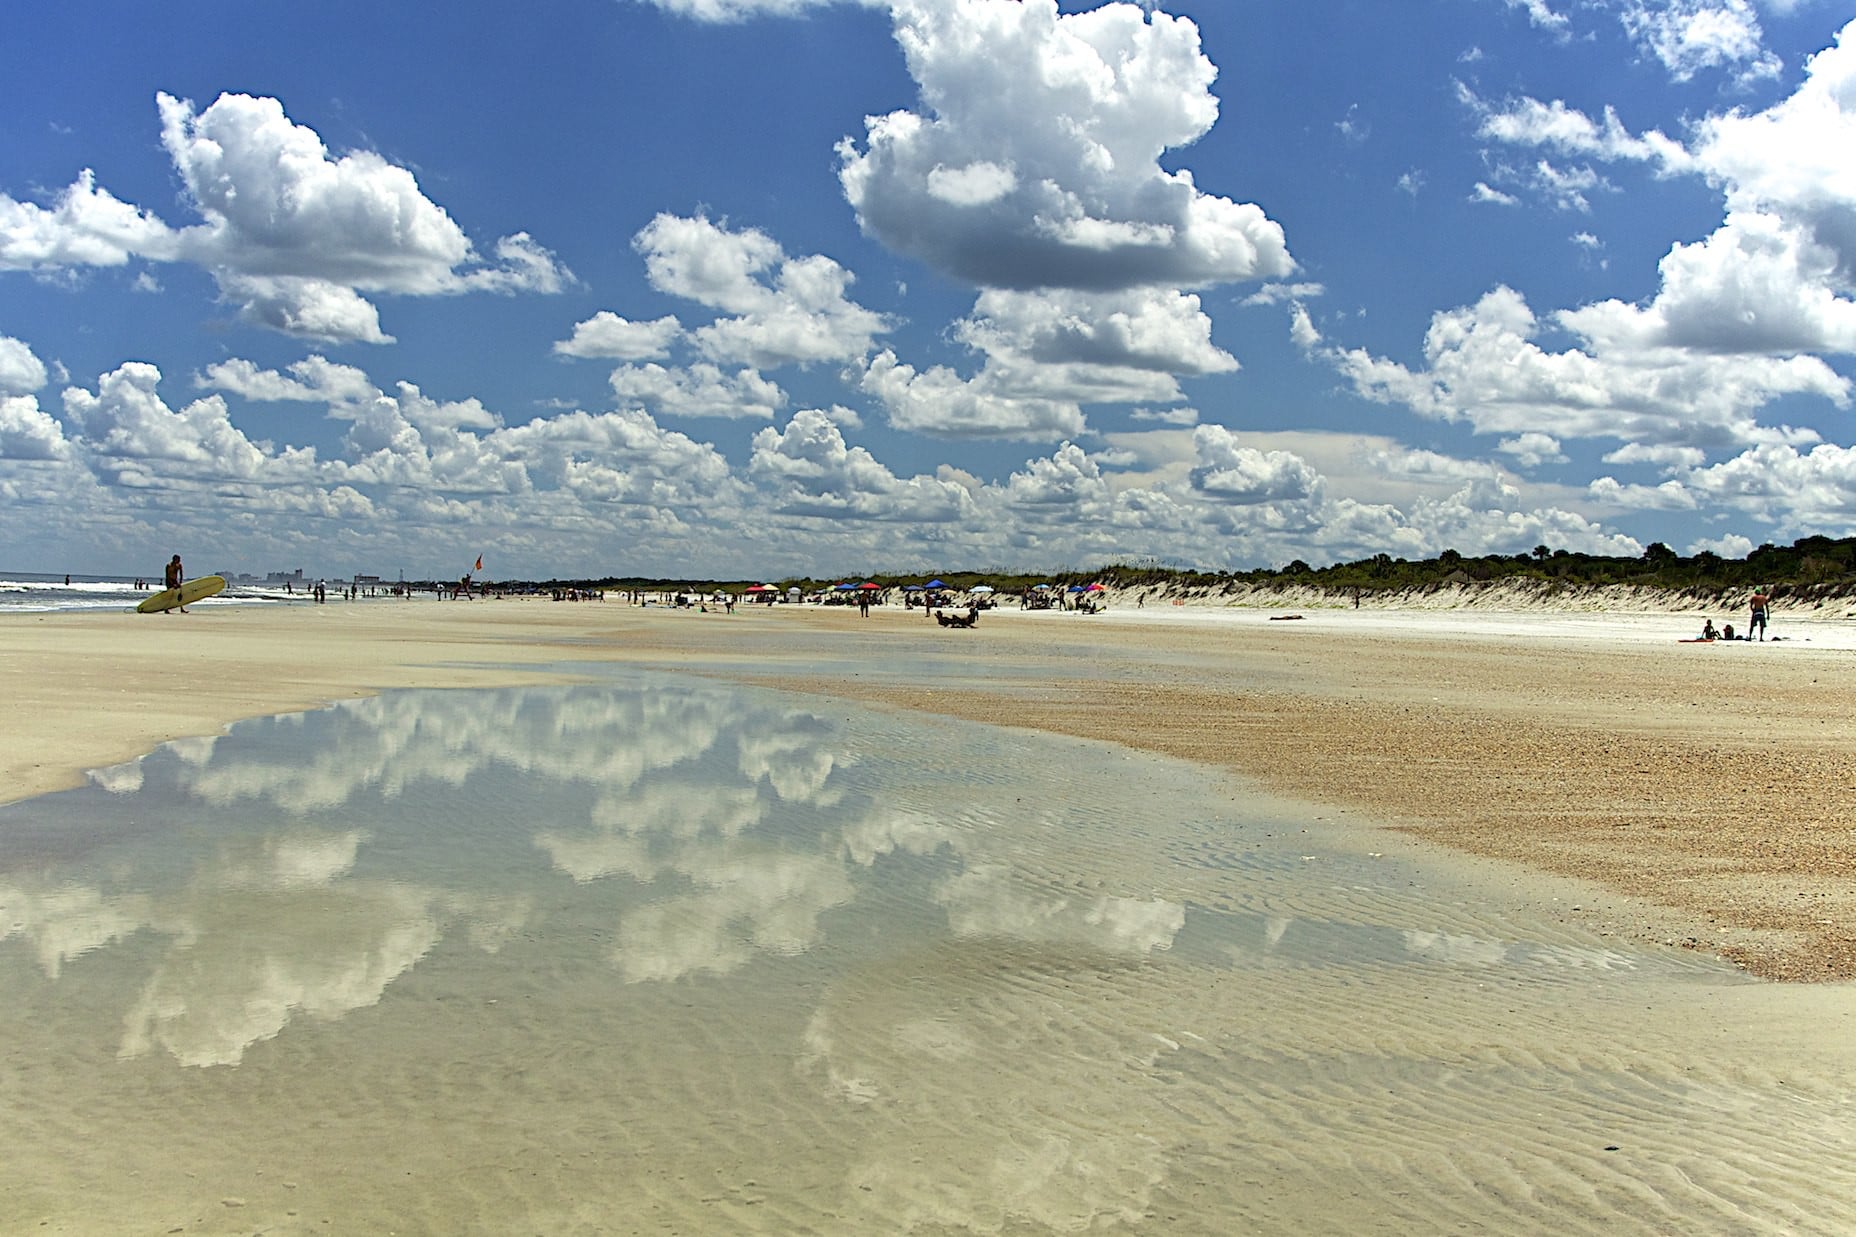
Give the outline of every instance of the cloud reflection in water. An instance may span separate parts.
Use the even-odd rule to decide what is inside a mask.
[[[466,947],[491,952],[516,935],[547,937],[550,915],[583,921],[609,915],[601,949],[627,983],[731,975],[758,959],[794,956],[826,942],[830,912],[913,881],[913,916],[936,912],[935,931],[960,937],[1000,937],[1127,955],[1167,948],[1185,920],[1183,906],[1166,900],[1059,892],[1017,879],[989,821],[904,803],[850,755],[835,724],[767,697],[723,687],[644,685],[391,693],[306,714],[244,723],[208,742],[186,742],[92,775],[95,789],[40,801],[33,811],[66,811],[86,845],[68,861],[0,876],[0,935],[30,942],[42,972],[53,978],[82,954],[137,942],[148,964],[123,1018],[122,1057],[164,1051],[186,1065],[232,1065],[301,1016],[330,1020],[369,1006],[459,928]]]

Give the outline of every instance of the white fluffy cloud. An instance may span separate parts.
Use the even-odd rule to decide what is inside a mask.
[[[640,366],[628,365],[614,370],[609,382],[619,403],[636,402],[663,413],[681,416],[770,419],[785,402],[784,391],[749,367],[728,375],[715,365],[700,362],[685,369],[672,369],[653,363]]]
[[[1748,113],[1736,111],[1707,118],[1699,127],[1695,158],[1709,176],[1725,184],[1730,213],[1771,213],[1804,230],[1814,243],[1834,255],[1837,289],[1845,295],[1856,289],[1856,170],[1847,152],[1856,148],[1856,20],[1840,30],[1833,45],[1809,58],[1803,82],[1790,97],[1763,111]]]
[[[1303,459],[1287,451],[1260,451],[1241,442],[1239,436],[1221,425],[1201,425],[1193,432],[1198,461],[1192,475],[1194,489],[1216,501],[1245,505],[1269,503],[1295,503],[1316,500],[1321,496],[1321,477]]]
[[[176,252],[176,237],[172,230],[153,215],[124,203],[95,185],[94,173],[87,169],[47,209],[0,193],[0,270],[52,270],[75,266],[122,266],[139,254],[155,260],[169,260]]]
[[[169,408],[157,392],[161,372],[153,365],[131,361],[100,377],[95,394],[75,386],[64,391],[65,418],[80,432],[91,458],[119,484],[156,487],[169,483],[172,477],[284,481],[304,477],[314,460],[312,452],[289,452],[276,456],[249,439],[231,423],[225,401],[216,395],[198,399],[178,410]]]
[[[996,372],[984,372],[969,381],[943,365],[921,371],[899,360],[892,351],[884,350],[867,365],[861,380],[862,390],[883,403],[889,422],[897,428],[942,436],[1033,440],[1069,437],[1082,432],[1084,416],[1075,400],[1047,397],[1005,387]]]
[[[899,478],[863,448],[848,446],[838,426],[821,410],[801,410],[783,430],[766,428],[755,435],[748,475],[772,499],[773,509],[781,513],[833,518],[942,523],[958,518],[968,510],[967,493],[959,484],[928,477]]]
[[[1726,209],[1723,224],[1705,241],[1674,245],[1661,264],[1662,287],[1643,307],[1610,301],[1561,315],[1561,322],[1606,349],[1665,347],[1778,355],[1856,352],[1856,177],[1845,152],[1856,147],[1856,38],[1854,21],[1807,63],[1804,79],[1793,95],[1760,112],[1733,111],[1699,121],[1692,151],[1655,132],[1633,137],[1610,108],[1599,123],[1561,103],[1525,100],[1492,110],[1465,91],[1463,99],[1481,115],[1481,133],[1500,142],[1539,146],[1609,160],[1645,161],[1664,174],[1696,172],[1723,186]],[[1745,29],[1753,13],[1739,0],[1730,4],[1677,3],[1651,13],[1636,5],[1643,23],[1684,26],[1695,31]]]
[[[375,399],[381,394],[361,369],[331,362],[319,355],[312,355],[289,366],[288,374],[262,369],[246,359],[236,358],[213,364],[196,380],[201,387],[226,391],[246,399],[262,402],[320,402],[339,406]]]
[[[0,336],[0,395],[24,395],[38,390],[45,385],[47,378],[46,368],[27,344],[8,336]]]
[[[1763,47],[1763,33],[1753,5],[1747,0],[1629,0],[1620,15],[1628,34],[1668,70],[1675,81],[1687,81],[1701,70],[1734,65],[1741,80],[1775,77],[1781,68],[1777,57]]]
[[[825,361],[855,361],[869,353],[875,335],[887,329],[885,318],[847,299],[853,276],[837,262],[820,254],[791,259],[773,239],[756,229],[733,231],[702,216],[688,217],[661,214],[635,236],[634,246],[645,259],[648,278],[657,289],[731,314],[691,332],[692,343],[709,361],[765,368]]]
[[[42,410],[32,395],[0,395],[0,461],[42,461],[58,459],[65,455],[67,446],[61,425],[53,417]]]
[[[1113,293],[984,291],[977,300],[974,313],[956,329],[963,342],[993,356],[1014,355],[1038,364],[1071,365],[1197,375],[1231,372],[1239,368],[1235,357],[1211,343],[1211,319],[1202,311],[1200,297],[1168,289],[1140,289]]]
[[[1059,509],[1063,520],[1070,521],[1102,518],[1112,500],[1112,491],[1097,461],[1076,445],[1065,441],[1050,457],[1027,461],[1024,469],[1011,475],[1005,487],[1005,500],[1015,508]]]
[[[1585,334],[1593,348],[1549,351],[1533,341],[1542,326],[1519,293],[1499,287],[1473,305],[1436,314],[1424,341],[1425,369],[1418,370],[1353,349],[1329,354],[1363,397],[1403,405],[1424,416],[1469,422],[1480,432],[1683,443],[1718,448],[1766,438],[1753,414],[1783,394],[1810,394],[1841,403],[1848,399],[1849,383],[1817,358],[1720,354],[1670,346],[1614,320],[1639,314],[1627,306],[1608,316],[1598,308],[1559,316],[1560,325]]]
[[[203,111],[165,93],[157,96],[164,145],[200,223],[178,229],[96,187],[87,170],[47,209],[0,194],[0,267],[37,270],[122,265],[132,260],[194,262],[211,272],[223,294],[247,321],[286,333],[337,342],[387,342],[376,308],[363,294],[447,295],[478,291],[556,291],[572,276],[545,250],[521,232],[495,242],[493,262],[485,262],[449,214],[425,196],[411,173],[366,150],[333,157],[313,130],[289,121],[277,99],[227,93]]]
[[[653,360],[667,357],[672,345],[683,332],[677,317],[667,315],[647,322],[630,321],[609,311],[600,311],[591,318],[575,325],[571,339],[554,343],[554,351],[561,355],[582,358],[613,358],[627,360]]]
[[[865,230],[894,248],[955,276],[985,287],[1115,289],[1147,285],[1185,287],[1284,275],[1293,269],[1280,228],[1256,206],[1201,192],[1188,171],[1168,172],[1158,164],[1163,152],[1189,144],[1210,129],[1219,107],[1209,88],[1217,70],[1200,52],[1198,30],[1190,21],[1122,2],[1067,16],[1050,0],[894,0],[895,34],[921,91],[922,109],[868,118],[862,148],[848,140],[840,145],[840,181]]]
[[[1805,453],[1785,444],[1764,444],[1713,466],[1693,471],[1683,478],[1684,487],[1700,499],[1721,504],[1764,519],[1776,514],[1781,528],[1791,536],[1848,526],[1849,511],[1856,507],[1856,448],[1820,443]]]

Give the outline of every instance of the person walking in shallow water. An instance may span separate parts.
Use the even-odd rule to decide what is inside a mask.
[[[1751,640],[1756,630],[1758,637],[1763,643],[1766,630],[1770,600],[1768,592],[1762,589],[1754,593],[1751,599],[1749,627],[1746,638]]]
[[[169,589],[179,589],[184,581],[184,569],[180,555],[175,553],[165,568],[165,587]],[[178,606],[180,613],[187,613],[186,606]]]

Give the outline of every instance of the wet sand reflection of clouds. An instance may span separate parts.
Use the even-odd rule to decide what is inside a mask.
[[[46,1213],[94,1227],[150,1226],[235,1194],[252,1228],[312,1213],[352,1229],[594,1225],[624,1214],[694,1231],[1220,1231],[1276,1223],[1332,1232],[1445,1220],[1578,1231],[1712,1214],[1819,1215],[1781,1183],[1800,1130],[1817,1153],[1841,1153],[1833,1102],[1848,1076],[1793,1070],[1784,1086],[1640,1034],[1645,1002],[1672,1011],[1745,985],[1722,965],[1680,954],[1645,954],[1516,912],[1404,859],[1382,858],[1195,769],[1096,745],[872,712],[831,716],[775,694],[645,675],[590,686],[398,693],[234,728],[95,773],[90,788],[0,810],[0,1032],[19,1066],[0,1125],[33,1189],[0,1196],[0,1229]],[[1698,1113],[1736,1131],[1737,1161],[1710,1160],[1687,1147]],[[1622,1129],[1654,1152],[1629,1165],[1603,1155]],[[218,1132],[209,1170],[177,1128]],[[104,1182],[69,1165],[101,1154],[120,1171]],[[1732,1116],[1750,1108],[1773,1113],[1770,1135]]]

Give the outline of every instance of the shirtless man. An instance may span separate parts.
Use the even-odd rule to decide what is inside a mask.
[[[178,589],[184,581],[184,570],[180,556],[177,552],[165,567],[165,587],[169,589]],[[181,613],[187,613],[185,605],[178,607]]]
[[[1767,622],[1770,597],[1763,589],[1755,592],[1751,598],[1749,627],[1746,638],[1751,640],[1755,631],[1759,632],[1759,638],[1763,643]]]

